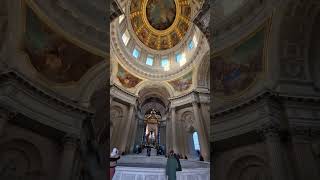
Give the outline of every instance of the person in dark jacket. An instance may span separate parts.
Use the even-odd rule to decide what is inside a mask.
[[[168,176],[168,180],[176,180],[176,172],[178,167],[178,163],[175,157],[174,156],[174,152],[175,151],[171,150],[169,156],[167,160],[166,169],[166,175]]]
[[[180,156],[176,154],[174,154],[175,159],[177,160],[178,166],[177,171],[182,171],[182,169],[181,165],[180,160],[179,161]]]
[[[199,160],[202,161],[204,161],[204,159],[202,155],[200,154]]]

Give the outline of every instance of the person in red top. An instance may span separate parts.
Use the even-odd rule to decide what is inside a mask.
[[[113,150],[111,154],[110,155],[110,159],[109,157],[110,163],[110,180],[112,180],[113,177],[115,173],[115,169],[117,164],[117,160],[121,159],[120,158],[119,152],[117,148],[113,148]]]

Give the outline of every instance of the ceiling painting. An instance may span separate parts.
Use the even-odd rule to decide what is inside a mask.
[[[175,19],[176,13],[176,6],[174,0],[148,0],[146,10],[147,18],[151,26],[158,30],[164,30],[170,27],[173,23]]]
[[[187,1],[169,0],[132,0],[130,7],[130,19],[132,27],[135,33],[140,41],[147,46],[152,49],[159,50],[164,50],[169,49],[177,45],[183,39],[190,28],[192,22],[190,21],[191,17],[191,9],[190,5]]]
[[[175,90],[180,92],[188,90],[191,87],[192,83],[192,72],[189,73],[173,81],[170,81],[169,83]]]
[[[25,40],[25,51],[28,53],[31,64],[35,67],[35,69],[47,79],[53,82],[58,83],[76,82],[80,80],[83,75],[91,68],[103,60],[103,58],[95,55],[69,42],[64,38],[51,30],[47,25],[40,20],[32,10],[28,8],[27,11],[26,27]]]
[[[124,69],[122,66],[118,65],[118,68],[117,77],[120,82],[124,87],[129,88],[133,88],[142,81],[142,80],[134,76]]]
[[[217,96],[232,96],[237,95],[250,87],[254,83],[256,79],[260,74],[264,72],[264,48],[265,40],[266,28],[263,29],[254,34],[254,35],[240,44],[236,46],[229,49],[225,50],[219,55],[215,57],[212,62],[213,64],[213,70],[214,75],[212,77],[213,87],[212,92]]]

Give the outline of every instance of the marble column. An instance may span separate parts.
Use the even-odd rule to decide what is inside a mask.
[[[110,118],[110,125],[109,123],[110,127],[110,142],[111,144],[111,140],[113,136],[112,137],[113,133],[113,129],[115,125],[116,124],[111,123],[114,122],[116,122]],[[110,95],[110,99],[108,100],[110,100],[110,104],[109,108],[111,109],[113,98],[114,97]],[[111,114],[109,114],[109,117],[111,117]]]
[[[132,118],[134,110],[134,105],[132,104],[130,104],[127,118],[127,123],[126,121],[124,129],[120,130],[123,134],[124,133],[123,139],[121,143],[121,147],[120,151],[122,152],[126,152],[127,143],[128,143],[130,138],[132,135],[130,133],[130,129],[132,121]]]
[[[75,158],[75,154],[78,147],[78,139],[72,135],[68,135],[63,138],[63,149],[61,158],[60,163],[59,180],[71,180],[72,176],[74,162]]]
[[[269,155],[269,159],[273,180],[288,180],[288,175],[287,170],[285,165],[283,148],[282,145],[279,133],[279,128],[275,125],[264,125],[262,128],[263,135],[265,139],[265,141]]]
[[[133,152],[134,147],[135,145],[135,141],[137,134],[138,123],[138,119],[135,115],[135,119],[134,117],[133,120],[132,125],[133,123],[132,130],[131,139],[129,143],[128,142],[129,146],[129,152]]]
[[[200,144],[200,150],[203,157],[206,161],[209,161],[210,159],[209,142],[207,135],[206,137],[205,129],[204,125],[205,125],[202,121],[202,119],[199,112],[199,108],[197,103],[195,102],[192,103],[194,115],[195,121],[197,127],[199,140]]]
[[[170,125],[168,117],[166,120],[166,152],[167,154],[170,150],[170,138],[169,140],[170,136]]]
[[[202,116],[204,124],[206,136],[209,137],[210,135],[210,118],[209,105],[205,103],[201,103],[200,106]]]
[[[186,145],[187,147],[186,142],[186,135],[184,125],[184,121],[180,121],[180,140],[178,141],[181,141],[181,152],[180,152],[183,156],[183,158],[186,154]]]
[[[177,141],[179,146],[178,151],[179,153],[184,155],[184,144],[183,139],[184,141],[183,132],[183,125],[181,121],[179,119],[178,124],[178,130],[177,128],[178,133],[178,137]]]
[[[4,130],[9,118],[8,113],[6,110],[2,109],[0,109],[0,137],[4,134]]]
[[[310,135],[310,131],[311,132],[309,128],[301,127],[296,127],[291,130],[292,140],[293,151],[295,159],[295,164],[299,178],[297,179],[302,180],[306,179],[309,180],[316,180],[320,179],[320,175],[317,166],[316,158],[313,152],[312,145],[312,140]]]
[[[161,134],[160,139],[161,137],[160,141],[161,145],[165,145],[166,143],[166,128],[162,123],[161,125],[162,127],[160,132]]]
[[[177,148],[177,144],[176,137],[177,139],[176,126],[176,114],[174,106],[172,109],[171,107],[171,120],[172,136],[172,147],[175,153],[176,151],[176,154],[178,150]]]

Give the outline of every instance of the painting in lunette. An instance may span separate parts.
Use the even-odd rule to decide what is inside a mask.
[[[47,79],[52,82],[59,83],[75,82],[79,81],[84,74],[91,68],[100,62],[103,61],[103,57],[98,56],[91,53],[73,44],[60,35],[56,33],[51,29],[43,22],[42,22],[32,10],[28,8],[27,11],[26,27],[25,40],[25,50],[29,56],[30,61],[34,68]]]
[[[220,55],[215,57],[212,62],[214,64],[212,70],[214,75],[212,80],[213,84],[213,92],[217,96],[233,96],[238,94],[247,89],[263,71],[263,54],[265,34],[265,29],[262,30],[253,35],[253,36],[239,45],[230,49],[223,51]]]
[[[172,85],[172,86],[175,90],[180,92],[188,90],[191,87],[192,83],[192,72],[189,72],[189,73],[173,81],[170,81],[169,84]]]
[[[129,88],[134,88],[138,83],[142,81],[142,80],[134,76],[125,70],[122,66],[118,65],[118,68],[117,77],[120,82],[124,87]]]

